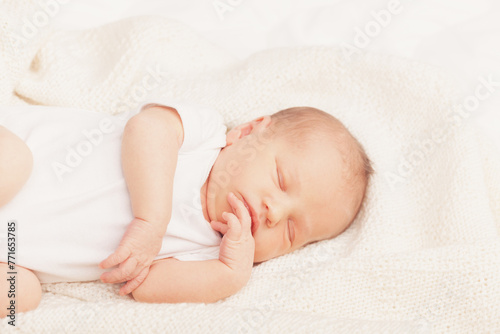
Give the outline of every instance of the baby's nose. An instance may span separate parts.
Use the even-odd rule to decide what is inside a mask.
[[[267,213],[265,217],[266,224],[270,227],[272,227],[276,225],[281,219],[283,215],[283,207],[276,202],[272,204],[270,202],[265,205],[266,209],[266,213]]]

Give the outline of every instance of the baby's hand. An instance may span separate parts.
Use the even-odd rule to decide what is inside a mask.
[[[113,254],[109,256],[99,264],[99,268],[106,269],[119,264],[119,268],[113,270],[102,274],[100,278],[104,283],[118,283],[128,281],[120,290],[120,295],[125,295],[135,290],[145,279],[149,272],[149,268],[161,248],[163,237],[159,232],[158,228],[152,223],[138,218],[134,218],[128,227],[119,245]]]
[[[224,263],[238,273],[249,279],[253,265],[255,245],[255,241],[251,233],[251,217],[243,202],[238,199],[233,193],[229,193],[228,197],[228,201],[232,208],[233,213],[224,212],[222,218],[227,221],[227,224],[217,221],[211,221],[212,228],[224,234],[220,247],[219,256],[219,260]]]

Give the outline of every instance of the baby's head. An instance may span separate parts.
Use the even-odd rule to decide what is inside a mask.
[[[373,171],[370,162],[362,146],[336,118],[320,110],[309,107],[297,107],[283,110],[269,116],[263,116],[235,127],[228,132],[226,138],[227,146],[222,149],[213,167],[207,182],[207,209],[210,219],[223,222],[222,213],[232,211],[227,199],[228,192],[233,192],[249,209],[252,219],[252,232],[255,242],[254,262],[261,262],[293,251],[312,242],[336,237],[348,228],[357,215],[364,199],[369,178]]]

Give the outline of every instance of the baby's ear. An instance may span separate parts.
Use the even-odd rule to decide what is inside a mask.
[[[236,141],[244,137],[255,131],[260,130],[268,126],[269,126],[271,120],[270,116],[262,116],[249,122],[244,123],[237,126],[231,129],[226,135],[226,145],[228,146],[232,145]]]
[[[241,124],[231,129],[226,135],[226,145],[229,146],[231,145],[239,139],[247,135],[252,132],[251,131],[252,127],[250,122],[246,122],[248,123]]]

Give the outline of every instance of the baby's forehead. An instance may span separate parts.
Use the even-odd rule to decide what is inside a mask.
[[[303,159],[307,157],[311,162],[315,160],[323,161],[327,158],[332,158],[332,156],[337,156],[341,154],[341,152],[338,148],[337,142],[320,133],[307,133],[304,131],[296,131],[292,133],[288,133],[284,131],[279,132],[275,138],[282,144],[284,150],[285,150],[296,159]]]
[[[342,180],[343,166],[343,161],[338,150],[320,141],[317,143],[313,142],[305,143],[302,145],[289,140],[283,140],[281,145],[277,151],[277,160],[284,168],[290,183],[298,183],[304,188],[312,187],[316,189],[324,189],[323,193],[338,187]]]

